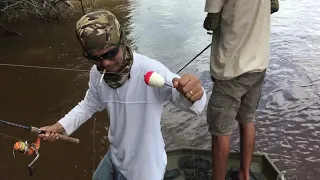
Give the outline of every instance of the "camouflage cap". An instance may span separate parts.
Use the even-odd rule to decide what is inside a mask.
[[[87,14],[83,16],[77,21],[76,26],[76,32],[82,46],[87,53],[91,53],[98,50],[112,46],[119,45],[122,37],[122,32],[120,24],[115,16],[110,12],[106,10],[102,10],[100,11],[92,12]]]

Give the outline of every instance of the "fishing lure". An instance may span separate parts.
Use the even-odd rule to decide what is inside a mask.
[[[31,156],[32,155],[36,156],[35,157],[32,161],[28,166],[29,174],[31,177],[33,174],[33,169],[32,165],[36,162],[40,155],[39,151],[40,145],[40,138],[37,138],[36,142],[34,143],[29,144],[28,141],[22,142],[24,141],[18,141],[14,144],[13,149],[13,155],[15,158],[15,151],[17,151],[25,155]]]

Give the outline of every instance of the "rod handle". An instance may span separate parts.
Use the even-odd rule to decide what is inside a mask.
[[[58,136],[60,140],[64,140],[72,143],[78,144],[80,141],[79,139],[75,138],[60,134],[58,134]],[[31,126],[30,128],[30,132],[32,132],[40,134],[45,133],[45,131],[43,131],[36,127]]]
[[[70,137],[65,135],[59,134],[58,135],[59,139],[71,142],[72,143],[79,144],[80,140],[77,138]]]

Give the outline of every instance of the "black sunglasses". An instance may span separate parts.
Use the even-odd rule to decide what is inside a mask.
[[[120,47],[118,46],[114,48],[103,54],[99,56],[96,56],[88,55],[85,53],[84,53],[86,58],[93,61],[98,61],[96,62],[107,59],[109,60],[113,60],[118,53],[120,49]]]

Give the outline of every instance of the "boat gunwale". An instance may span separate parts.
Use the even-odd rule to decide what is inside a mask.
[[[173,147],[175,148],[170,148],[166,149],[166,152],[167,154],[172,152],[185,151],[196,151],[207,152],[211,152],[211,149],[200,148],[192,147]],[[253,156],[258,157],[260,156],[261,157],[265,159],[272,167],[277,173],[278,175],[281,174],[280,170],[277,168],[270,158],[269,159],[268,153],[258,152],[253,152]],[[230,150],[230,154],[236,155],[234,154],[238,154],[240,153],[234,150]]]

